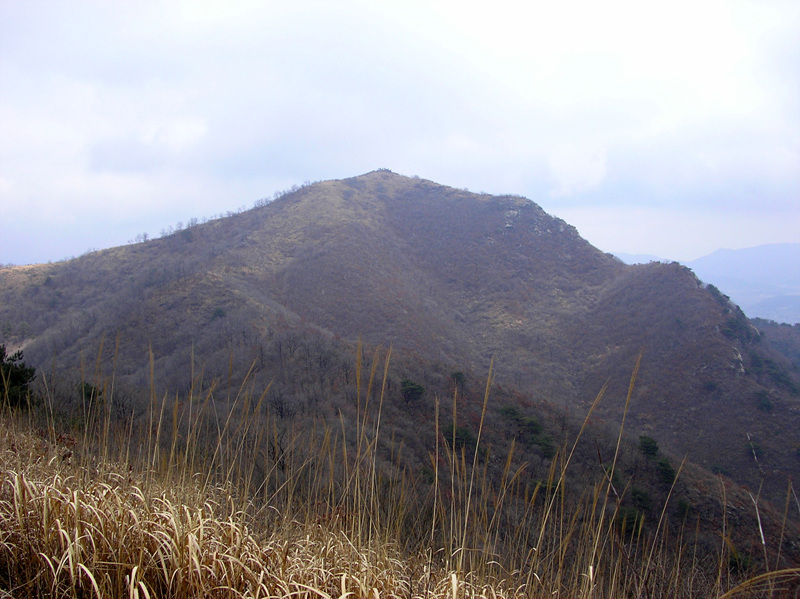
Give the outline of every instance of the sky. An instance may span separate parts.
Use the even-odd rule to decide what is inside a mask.
[[[174,225],[251,207],[256,201],[303,182],[351,177],[381,168],[477,192],[523,195],[576,227],[582,236],[602,250],[688,261],[722,248],[735,249],[800,239],[800,1],[545,2],[345,1],[155,1],[1,0],[0,5],[0,265],[55,261],[130,242],[145,233],[154,238]]]

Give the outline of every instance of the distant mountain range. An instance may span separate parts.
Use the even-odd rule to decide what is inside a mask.
[[[686,265],[654,263],[630,266],[584,241],[573,227],[523,197],[477,194],[382,170],[351,178],[308,185],[252,210],[181,230],[162,238],[96,252],[66,262],[0,269],[0,343],[24,350],[26,359],[42,371],[113,387],[131,414],[158,388],[173,396],[212,387],[218,397],[236,397],[242,379],[281,417],[324,416],[334,421],[355,410],[354,350],[360,338],[369,348],[393,346],[394,355],[387,388],[386,419],[419,462],[424,465],[435,431],[429,431],[436,397],[447,397],[460,384],[464,426],[477,430],[482,381],[494,357],[496,385],[486,425],[498,446],[512,434],[524,436],[533,474],[554,449],[574,438],[594,398],[607,382],[605,397],[593,416],[582,456],[587,477],[602,472],[597,456],[613,454],[615,435],[625,416],[625,436],[633,448],[642,434],[653,438],[676,461],[687,455],[696,468],[723,474],[779,502],[784,499],[788,475],[800,480],[800,371],[719,291],[702,283]],[[630,378],[640,351],[643,357],[630,401],[626,403]],[[57,395],[64,404],[74,400],[74,386],[65,385]],[[543,430],[523,433],[520,425],[536,417]],[[404,393],[410,380],[428,390],[422,395]],[[630,473],[647,472],[648,465],[636,462],[633,449]],[[729,254],[696,264],[730,264]],[[728,293],[722,279],[711,281]]]
[[[737,250],[721,249],[701,258],[685,263],[705,282],[713,284],[740,306],[748,316],[773,320],[779,323],[800,324],[800,244],[794,243],[765,245]],[[645,255],[615,254],[627,264],[645,263],[664,260],[654,256]]]

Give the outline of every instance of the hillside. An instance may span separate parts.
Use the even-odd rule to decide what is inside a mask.
[[[428,388],[424,409],[430,409],[433,389],[446,397],[453,372],[465,373],[478,390],[492,357],[505,402],[536,409],[548,423],[554,445],[573,432],[606,380],[611,384],[596,416],[597,426],[614,428],[621,418],[629,380],[638,352],[644,353],[625,428],[633,440],[647,434],[678,460],[685,454],[695,463],[758,490],[779,503],[785,498],[787,476],[800,476],[796,431],[800,426],[797,368],[768,344],[746,318],[715,289],[703,286],[690,270],[675,263],[627,266],[584,241],[575,229],[522,197],[478,195],[381,170],[358,177],[309,185],[258,208],[142,243],[100,251],[66,262],[0,270],[0,343],[24,350],[26,359],[44,373],[58,372],[99,385],[112,384],[124,410],[137,409],[149,399],[152,355],[153,386],[173,394],[211,387],[232,396],[243,377],[257,390],[269,388],[268,405],[283,414],[336,413],[346,404],[356,340],[395,349],[390,391],[399,428],[424,460],[425,442],[410,424],[423,406],[409,410],[401,393],[401,380],[414,379]],[[59,394],[64,405],[78,401],[68,384]],[[497,415],[497,432],[509,428]]]
[[[795,368],[800,369],[800,323],[793,325],[785,324],[763,319],[754,319],[753,322],[770,343],[770,345],[780,352],[793,364]]]

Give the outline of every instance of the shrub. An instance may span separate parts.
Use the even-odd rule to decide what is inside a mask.
[[[615,522],[619,529],[631,534],[636,530],[643,519],[643,515],[636,508],[627,506],[621,506],[616,513]]]
[[[706,287],[707,290],[716,301],[721,305],[727,309],[730,299],[727,295],[723,294],[717,287],[712,284],[708,284]]]
[[[515,406],[511,405],[506,405],[500,408],[501,415],[517,423],[521,421],[523,417],[521,412],[519,408]]]
[[[401,392],[404,400],[408,403],[420,399],[425,392],[425,388],[421,385],[409,379],[406,378],[401,381]]]
[[[471,429],[465,426],[455,427],[455,430],[448,428],[444,433],[445,436],[448,442],[454,442],[454,450],[467,449],[471,449],[475,446],[477,439],[475,435]]]
[[[78,392],[82,400],[86,403],[92,404],[99,396],[99,392],[97,388],[89,383],[83,382],[78,385]]]
[[[730,476],[730,472],[724,467],[718,464],[712,464],[710,467],[711,472],[716,475],[720,474],[726,476]]]
[[[732,339],[736,339],[744,342],[748,342],[754,340],[754,334],[753,329],[743,314],[738,313],[728,318],[721,327],[721,333]]]
[[[664,457],[657,462],[656,467],[661,481],[667,485],[672,485],[676,476],[676,472],[674,468],[671,464],[668,458]]]
[[[523,434],[528,437],[540,435],[542,431],[542,427],[536,418],[532,417],[523,417],[520,422],[520,427]]]
[[[747,450],[756,458],[762,457],[764,452],[762,447],[759,443],[750,441],[746,446]]]
[[[691,509],[691,505],[689,501],[683,498],[680,498],[677,503],[677,514],[680,519],[683,519],[687,517]]]
[[[35,377],[35,368],[27,366],[23,361],[23,354],[20,350],[7,357],[5,345],[0,345],[0,374],[2,378],[0,392],[9,406],[12,408],[25,407],[29,394],[29,386]]]
[[[753,566],[753,559],[748,555],[740,552],[733,548],[729,557],[729,570],[738,574],[744,574],[751,570]]]
[[[649,511],[652,507],[652,498],[648,492],[642,489],[634,488],[632,491],[631,496],[635,507],[641,511]]]
[[[425,466],[420,469],[420,480],[424,483],[429,485],[435,483],[435,473],[430,467]]]
[[[539,449],[543,457],[547,458],[551,458],[555,456],[556,450],[551,438],[547,435],[540,434],[535,436],[532,441]]]
[[[452,372],[450,376],[453,382],[459,389],[463,388],[466,381],[466,378],[463,372],[459,371],[454,371],[456,372]]]
[[[649,459],[653,459],[658,455],[659,451],[658,443],[650,436],[643,435],[639,437],[639,448],[643,455]]]
[[[542,432],[542,426],[536,418],[532,416],[524,416],[519,408],[515,406],[507,405],[500,409],[501,414],[519,426],[519,431],[518,436],[523,441],[529,444],[540,444],[541,440],[538,438]]]
[[[760,411],[768,413],[772,412],[774,408],[774,405],[769,396],[769,393],[765,391],[762,391],[757,394],[756,408]]]

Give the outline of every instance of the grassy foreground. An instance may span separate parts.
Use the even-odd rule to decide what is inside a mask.
[[[4,412],[0,437],[0,597],[139,597],[257,597],[360,598],[562,597],[589,598],[648,597],[795,597],[800,569],[741,574],[731,570],[731,556],[721,540],[718,554],[704,554],[678,535],[667,534],[663,521],[645,534],[641,521],[620,520],[611,464],[608,478],[577,497],[568,497],[563,482],[569,468],[571,447],[564,447],[554,459],[549,479],[531,489],[521,487],[509,455],[500,479],[491,477],[481,462],[480,433],[472,456],[441,437],[432,456],[434,480],[425,485],[378,450],[383,399],[377,359],[363,385],[359,358],[358,416],[354,431],[342,422],[339,432],[323,425],[278,433],[278,423],[262,410],[262,397],[237,396],[226,419],[217,418],[211,391],[190,401],[155,398],[142,422],[115,423],[111,417],[112,394],[104,392],[86,406],[80,427],[60,434],[46,397],[44,427],[29,413]],[[438,408],[433,429],[440,430]],[[491,390],[487,383],[484,411]]]

